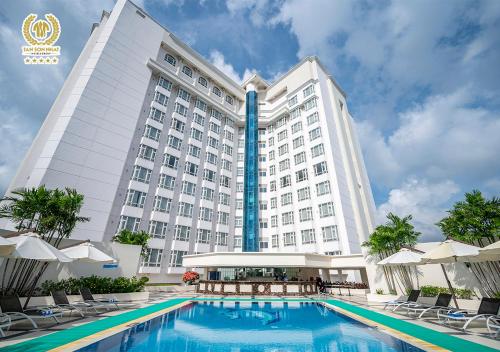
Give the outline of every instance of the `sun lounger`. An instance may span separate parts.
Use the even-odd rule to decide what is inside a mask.
[[[63,313],[58,310],[54,310],[53,307],[47,306],[41,306],[28,309],[24,310],[18,296],[16,295],[12,295],[10,296],[0,296],[0,307],[2,310],[2,312],[10,317],[11,323],[21,320],[27,320],[31,323],[34,328],[39,328],[35,320],[40,319],[54,319],[57,324],[61,323],[57,318],[62,317]]]
[[[118,305],[119,301],[112,299],[103,299],[95,300],[91,292],[88,288],[83,287],[79,289],[84,302],[87,303],[101,305],[109,309],[109,307],[114,307],[112,308],[120,309]]]
[[[89,309],[93,309],[97,313],[96,307],[88,303],[80,302],[70,303],[64,290],[59,290],[55,291],[50,291],[52,296],[56,307],[57,307],[63,310],[69,311],[71,316],[73,311],[77,312],[81,317],[84,317],[82,310],[88,311]]]
[[[477,312],[472,312],[464,310],[457,310],[453,312],[438,311],[438,317],[442,324],[449,324],[453,322],[458,322],[463,323],[462,329],[465,330],[469,327],[471,323],[484,320],[485,322],[491,317],[498,316],[500,307],[500,299],[496,298],[489,298],[483,297],[480,304],[479,308]]]
[[[488,330],[494,337],[494,338],[498,338],[500,335],[500,316],[498,315],[496,316],[491,316],[487,318],[487,322],[486,322]]]
[[[405,305],[416,302],[420,294],[420,290],[412,290],[409,295],[406,301],[401,300],[397,300],[385,302],[384,309],[383,307],[384,311],[387,307],[393,308],[392,311],[396,311],[396,310],[404,305]]]
[[[450,312],[456,310],[448,306],[450,303],[453,295],[445,293],[440,293],[436,298],[435,302],[431,305],[427,304],[411,303],[407,305],[402,306],[402,310],[403,308],[409,316],[411,312],[413,315],[419,314],[418,317],[420,320],[424,315],[429,314],[433,314],[437,315],[437,312],[447,310]]]
[[[11,324],[11,320],[9,315],[2,313],[0,313],[0,337],[5,337],[5,334],[4,329],[8,330],[10,328]]]

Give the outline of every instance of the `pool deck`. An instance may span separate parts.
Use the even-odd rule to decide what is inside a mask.
[[[182,294],[163,294],[154,294],[148,302],[142,302],[134,309],[123,309],[115,311],[110,311],[94,316],[89,316],[84,319],[66,318],[62,324],[25,332],[9,331],[7,339],[0,339],[0,352],[7,352],[20,351],[24,352],[55,351],[72,351],[158,316],[188,304],[192,301],[229,301],[284,302],[319,302],[330,308],[414,345],[426,351],[441,351],[488,352],[500,350],[500,341],[483,336],[484,329],[478,329],[475,334],[465,333],[459,330],[443,326],[431,320],[417,320],[380,309],[380,305],[369,304],[362,296],[340,297],[317,297],[319,296],[282,298],[270,297],[261,297],[257,298],[236,296],[223,298],[212,296],[181,293]]]

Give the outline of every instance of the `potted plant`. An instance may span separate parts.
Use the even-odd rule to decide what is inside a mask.
[[[194,283],[193,282],[199,279],[199,275],[197,272],[193,271],[188,271],[183,275],[182,280],[186,285],[190,285]]]

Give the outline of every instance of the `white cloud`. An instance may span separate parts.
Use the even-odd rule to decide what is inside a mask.
[[[431,183],[426,180],[419,180],[415,178],[410,178],[403,183],[400,187],[391,190],[387,201],[379,206],[377,210],[377,219],[378,223],[384,223],[386,220],[386,214],[390,212],[394,213],[400,216],[413,215],[412,223],[415,225],[416,230],[422,233],[420,239],[422,241],[438,241],[443,239],[442,235],[439,229],[435,224],[446,215],[446,211],[450,201],[460,190],[459,186],[451,180],[447,180]]]
[[[236,82],[241,84],[243,82],[253,74],[256,71],[254,70],[245,69],[243,76],[239,74],[230,63],[225,63],[225,58],[223,54],[217,50],[213,50],[210,54],[209,59],[211,63],[221,71]]]

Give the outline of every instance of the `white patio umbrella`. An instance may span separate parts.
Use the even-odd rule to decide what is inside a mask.
[[[390,256],[382,260],[377,263],[379,265],[415,265],[420,264],[422,254],[417,253],[411,250],[406,248],[402,248],[401,250]]]
[[[116,262],[116,260],[102,251],[97,248],[89,242],[86,242],[60,250],[69,257],[82,262],[95,263],[107,263]]]
[[[500,259],[500,241],[498,241],[485,247],[479,249],[479,257],[488,258],[487,260],[499,261]]]
[[[16,246],[17,245],[13,242],[0,236],[0,257],[3,257],[8,255],[12,253]]]
[[[10,238],[10,241],[14,242],[16,246],[13,252],[6,256],[8,258],[15,258],[32,259],[41,261],[52,262],[58,261],[59,262],[69,262],[74,261],[59,250],[40,238],[41,237],[35,233],[31,232]]]

